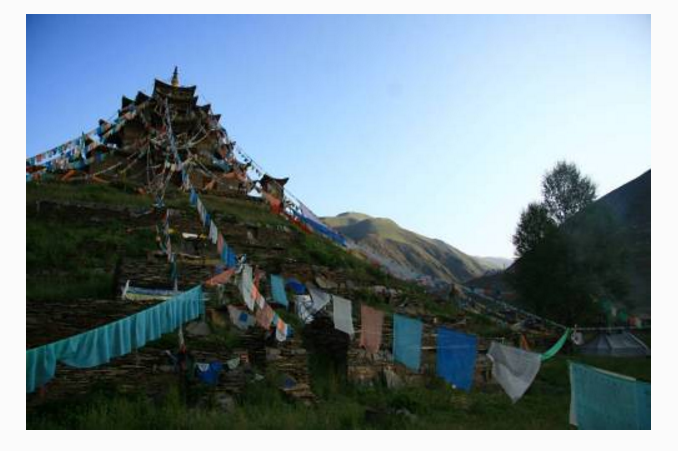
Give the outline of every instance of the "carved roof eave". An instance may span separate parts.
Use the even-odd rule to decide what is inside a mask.
[[[164,97],[166,96],[176,100],[181,99],[189,100],[195,96],[196,86],[173,86],[155,78],[153,93],[153,97],[158,97],[158,95]]]

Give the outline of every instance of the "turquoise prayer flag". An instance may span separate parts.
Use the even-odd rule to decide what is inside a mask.
[[[176,330],[179,326],[204,314],[204,308],[202,286],[199,285],[191,290],[181,293],[166,301],[122,319],[80,334],[26,351],[26,392],[31,393],[54,377],[57,362],[76,368],[90,368],[107,363],[112,359],[127,354],[166,333]]]
[[[393,353],[394,359],[414,371],[419,371],[421,356],[421,342],[423,325],[420,320],[414,319],[399,315],[394,314],[394,324]]]
[[[278,275],[270,275],[271,286],[272,296],[274,301],[278,304],[288,307],[288,301],[285,290],[284,281],[282,277]]]
[[[579,363],[569,362],[571,390],[571,399],[570,422],[580,429],[611,430],[626,430],[651,429],[651,384],[628,377]]]

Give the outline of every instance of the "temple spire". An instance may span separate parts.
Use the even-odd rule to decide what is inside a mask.
[[[171,85],[174,87],[178,87],[179,85],[178,71],[178,67],[176,66],[175,66],[171,81]]]

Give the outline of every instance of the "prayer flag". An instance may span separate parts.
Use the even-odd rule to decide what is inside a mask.
[[[224,271],[205,282],[205,285],[209,287],[226,284],[228,282],[235,272],[235,269],[231,268]]]
[[[285,291],[284,282],[281,276],[271,274],[270,279],[272,296],[275,303],[288,307],[288,301],[287,296]]]
[[[250,311],[254,311],[254,290],[255,288],[253,284],[252,275],[252,266],[245,264],[241,272],[240,279],[240,290],[244,301]]]
[[[651,387],[649,383],[638,381],[633,378],[614,373],[579,363],[569,362],[571,390],[570,423],[581,429],[598,429],[602,430],[617,429],[628,430],[651,429]]]
[[[477,353],[477,337],[458,332],[440,326],[437,330],[436,370],[438,375],[457,388],[470,391],[472,384],[475,371],[475,365]]]
[[[316,288],[308,287],[309,292],[313,301],[313,314],[319,311],[327,305],[331,301],[332,295],[321,290]]]
[[[487,354],[493,363],[492,372],[493,376],[501,386],[514,403],[518,401],[528,389],[534,380],[541,366],[541,355],[536,353],[500,344],[493,341]]]
[[[264,307],[257,310],[256,314],[255,314],[257,322],[261,327],[268,330],[271,325],[275,311],[267,304],[264,304]]]
[[[419,371],[421,356],[421,342],[423,326],[420,320],[394,314],[393,343],[393,353],[394,359],[414,371]]]
[[[354,336],[354,330],[352,316],[352,302],[338,296],[333,296],[333,317],[334,325],[336,329],[346,333],[350,336]]]
[[[382,341],[382,332],[384,313],[381,311],[370,307],[362,303],[361,308],[361,330],[360,345],[372,353],[378,352]]]

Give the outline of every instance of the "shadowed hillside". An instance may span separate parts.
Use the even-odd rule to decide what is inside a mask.
[[[603,229],[608,237],[623,245],[624,259],[621,263],[624,276],[628,283],[628,294],[621,301],[637,313],[649,313],[651,301],[651,170],[607,194],[564,224],[563,228],[573,239],[575,244],[583,253],[587,248],[595,229]]]

